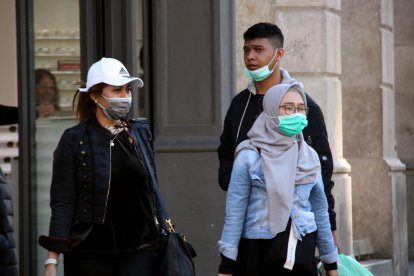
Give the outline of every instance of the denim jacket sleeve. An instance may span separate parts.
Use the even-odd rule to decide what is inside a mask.
[[[227,193],[226,206],[226,215],[223,229],[221,239],[218,243],[220,253],[226,257],[233,260],[237,259],[239,241],[241,237],[248,205],[251,186],[250,171],[250,167],[252,156],[250,150],[242,150],[236,158],[233,167],[229,188]]]
[[[309,199],[312,207],[312,210],[315,216],[315,221],[318,229],[317,236],[317,245],[320,255],[321,261],[325,264],[333,263],[337,262],[338,256],[337,250],[334,244],[329,221],[328,208],[327,198],[326,197],[321,176],[319,175],[317,179],[317,183],[313,188]]]

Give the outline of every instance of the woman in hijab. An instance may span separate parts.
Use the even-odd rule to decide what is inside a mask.
[[[337,263],[338,255],[330,229],[327,201],[323,188],[319,160],[316,152],[304,141],[302,130],[307,124],[307,107],[304,92],[299,84],[281,84],[272,87],[266,92],[263,102],[264,110],[248,133],[249,139],[239,144],[236,150],[236,155],[226,202],[226,218],[221,238],[218,244],[222,261],[219,267],[219,275],[253,275],[257,276],[272,275],[317,275],[315,252],[317,246],[327,276],[337,275]]]

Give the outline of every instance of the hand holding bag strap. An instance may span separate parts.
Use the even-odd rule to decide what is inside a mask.
[[[173,227],[160,192],[158,182],[155,173],[155,167],[151,165],[151,161],[150,156],[152,149],[146,146],[137,128],[132,128],[133,137],[144,159],[148,171],[151,177],[157,208],[158,208],[157,213],[158,219],[161,226],[168,232],[164,240],[163,251],[160,256],[160,260],[158,264],[158,268],[157,275],[162,276],[195,276],[195,269],[193,259],[191,258],[197,255],[192,247],[180,233],[176,233]]]
[[[166,222],[170,221],[168,212],[166,208],[162,197],[160,192],[158,183],[153,166],[152,167],[148,151],[151,150],[145,144],[137,128],[131,126],[132,131],[132,135],[136,143],[136,144],[144,159],[146,168],[151,177],[151,181],[155,197],[157,213],[157,217],[158,221],[163,228],[167,230],[171,231],[171,225],[167,225]]]

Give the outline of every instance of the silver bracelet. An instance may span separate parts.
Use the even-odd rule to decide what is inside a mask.
[[[44,264],[45,268],[48,264],[53,264],[57,266],[58,266],[58,261],[57,259],[49,258],[50,259],[46,259],[44,262]]]

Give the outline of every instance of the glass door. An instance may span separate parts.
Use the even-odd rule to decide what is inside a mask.
[[[72,111],[72,99],[77,87],[76,83],[80,81],[80,47],[79,6],[77,1],[69,0],[35,0],[33,5],[34,11],[34,58],[35,102],[31,104],[36,110],[35,131],[35,167],[36,175],[34,184],[35,188],[34,202],[36,209],[33,227],[38,235],[47,235],[50,221],[49,195],[52,173],[53,152],[64,129],[74,125],[75,121]],[[35,263],[37,268],[37,275],[42,275],[44,268],[42,264],[47,255],[47,251],[38,245]],[[63,275],[63,265],[59,267],[59,275]],[[61,257],[61,265],[64,262]]]
[[[31,244],[32,258],[31,262],[37,275],[43,275],[44,268],[43,264],[48,252],[37,244],[37,236],[48,234],[51,211],[49,206],[50,200],[50,189],[52,174],[53,153],[64,130],[77,124],[72,109],[72,101],[80,81],[86,81],[86,72],[82,71],[86,59],[83,52],[81,37],[82,30],[90,27],[80,25],[80,11],[87,5],[84,1],[64,0],[33,0],[33,50],[34,70],[33,74],[34,86],[28,91],[34,91],[35,96],[30,104],[30,108],[35,110],[36,115],[34,131],[34,146],[32,154],[34,173],[30,197],[35,207],[32,213],[31,227],[33,235]],[[125,25],[134,26],[134,40],[130,43],[136,45],[126,45],[126,41],[119,41],[121,49],[133,49],[134,55],[130,64],[134,64],[133,68],[127,68],[132,75],[139,76],[145,80],[150,79],[143,73],[147,66],[144,47],[144,15],[145,6],[142,0],[131,1],[126,4],[122,1],[107,0],[101,1],[89,1],[98,9],[86,11],[103,21],[93,26],[92,33],[100,33],[95,43],[86,42],[88,53],[93,52],[96,56],[95,62],[103,56],[110,56],[117,53],[106,52],[102,49],[109,49],[105,44],[112,39],[104,36],[106,27],[113,30]],[[148,87],[146,82],[144,88],[137,91],[133,94],[133,117],[148,117],[149,107]],[[108,9],[126,8],[122,5],[130,5],[134,7],[133,16],[125,16],[121,24],[114,14],[108,13]],[[59,275],[63,275],[63,265],[59,265]],[[61,256],[60,264],[64,264]]]

